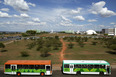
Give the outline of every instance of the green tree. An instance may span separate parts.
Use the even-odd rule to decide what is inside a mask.
[[[26,51],[24,51],[20,52],[21,56],[24,57],[28,57],[29,55],[30,54]]]
[[[47,57],[48,56],[48,52],[50,52],[50,48],[44,47],[40,50],[41,54],[42,57]]]
[[[5,45],[2,43],[0,43],[1,52],[2,50],[3,52],[3,48],[5,48]]]
[[[29,35],[25,33],[22,33],[23,38],[24,37],[27,37]]]
[[[79,41],[78,43],[80,47],[84,47],[84,45],[85,45],[83,41]]]
[[[36,31],[34,30],[28,30],[25,32],[29,35],[35,35],[36,33]]]
[[[98,43],[96,41],[92,41],[92,45],[96,45]]]
[[[73,48],[74,44],[70,42],[68,45],[68,48],[71,49]]]
[[[110,46],[110,49],[115,50],[116,50],[116,44],[114,44]]]
[[[57,44],[56,43],[53,47],[53,50],[58,50],[59,49]]]

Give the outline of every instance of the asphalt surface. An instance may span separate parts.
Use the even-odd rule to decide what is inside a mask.
[[[70,75],[62,74],[62,72],[58,70],[53,71],[53,75],[51,76],[43,76],[44,77],[86,77],[84,76],[89,77],[116,77],[116,69],[112,69],[112,74],[110,76],[106,76],[96,75]],[[19,77],[15,75],[5,75],[3,72],[3,70],[0,70],[0,77]],[[27,76],[29,75],[25,76],[19,76],[21,77],[43,77],[41,76]]]

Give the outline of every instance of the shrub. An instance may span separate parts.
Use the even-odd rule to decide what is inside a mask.
[[[69,45],[68,43],[68,48],[71,49],[73,48],[74,44],[70,43]]]
[[[98,42],[92,41],[92,45],[96,45],[97,43]]]
[[[29,55],[29,53],[25,51],[21,51],[23,52],[20,52],[22,57],[28,57]]]
[[[84,45],[83,41],[79,41],[78,43],[80,47],[84,47],[85,43]]]

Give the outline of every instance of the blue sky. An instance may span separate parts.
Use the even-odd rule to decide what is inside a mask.
[[[91,29],[95,30],[99,30],[99,31],[104,28],[112,28],[116,27],[116,10],[115,6],[116,0],[0,0],[0,31],[25,31],[30,29],[39,30],[50,31],[52,30],[57,31],[70,30],[81,31],[85,31]]]

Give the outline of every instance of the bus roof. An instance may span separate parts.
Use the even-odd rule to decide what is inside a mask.
[[[51,65],[51,60],[9,60],[4,64],[15,64],[20,65],[18,64],[25,65]]]
[[[101,64],[110,65],[107,61],[103,60],[63,60],[63,63],[66,64]]]

